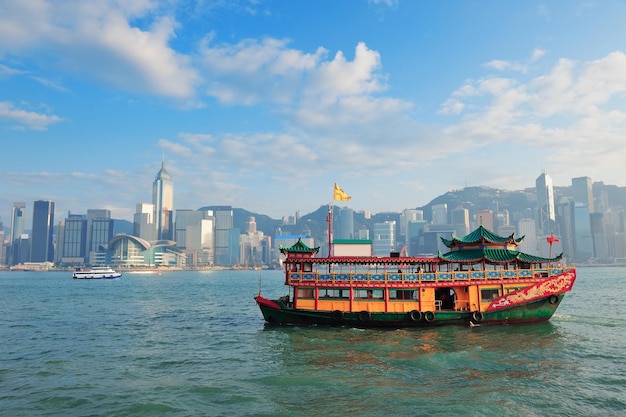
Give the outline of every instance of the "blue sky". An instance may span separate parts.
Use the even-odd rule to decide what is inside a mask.
[[[57,219],[92,208],[110,208],[113,217],[131,220],[137,202],[151,202],[151,185],[163,159],[174,180],[176,209],[194,209],[207,205],[232,205],[279,218],[299,210],[306,214],[331,201],[334,181],[352,196],[350,207],[375,213],[420,207],[445,191],[479,185],[508,189],[531,188],[544,168],[558,185],[570,185],[572,177],[589,176],[594,180],[626,187],[626,3],[620,0],[490,1],[345,0],[341,1],[207,0],[96,0],[87,2],[58,0],[0,0],[0,216],[8,225],[13,201],[25,201],[30,213],[34,199],[55,200]]]

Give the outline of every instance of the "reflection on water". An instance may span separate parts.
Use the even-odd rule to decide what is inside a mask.
[[[354,399],[354,393],[359,392],[379,404],[388,404],[390,413],[397,407],[406,407],[407,401],[414,404],[429,404],[426,409],[435,410],[434,405],[428,403],[434,398],[448,398],[471,403],[482,403],[496,392],[508,395],[526,395],[528,381],[538,381],[549,384],[571,372],[576,372],[576,366],[561,356],[559,346],[564,338],[563,329],[550,323],[519,326],[490,326],[478,327],[450,326],[437,328],[392,330],[319,327],[294,327],[266,325],[262,332],[265,340],[273,340],[274,345],[268,343],[263,347],[279,353],[275,359],[281,362],[281,372],[297,389],[300,405],[307,404],[318,411],[326,405],[317,403],[321,389],[329,396],[328,401],[346,401],[345,394]],[[345,411],[346,415],[368,415],[367,407],[352,401]],[[457,409],[446,403],[451,413],[459,412],[464,408],[457,402]],[[332,399],[335,389],[344,393],[344,398]],[[519,405],[515,405],[512,412],[528,413]],[[291,408],[289,404],[278,398],[274,398],[282,407]],[[322,380],[327,386],[321,388]],[[278,383],[275,378],[269,383]]]

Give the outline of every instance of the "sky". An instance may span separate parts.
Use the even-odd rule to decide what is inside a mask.
[[[546,169],[556,186],[569,186],[573,177],[587,176],[606,183],[626,187],[626,4],[623,0],[485,1],[353,0],[133,0],[0,0],[0,217],[8,226],[13,202],[26,202],[27,217],[35,200],[53,200],[56,206],[55,221],[93,209],[110,208],[113,218],[131,220],[137,203],[151,201],[152,183],[163,162],[174,181],[174,209],[195,209],[211,205],[231,205],[275,218],[313,211],[331,202],[334,182],[353,198],[337,204],[378,213],[420,207],[445,192],[475,185],[511,190],[534,187],[536,178]]]

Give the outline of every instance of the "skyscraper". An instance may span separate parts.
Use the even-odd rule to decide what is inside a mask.
[[[11,228],[9,241],[10,247],[10,253],[7,254],[7,265],[17,265],[19,262],[18,250],[20,241],[25,227],[25,217],[26,203],[22,202],[15,202],[12,209],[11,224]]]
[[[553,181],[545,169],[540,176],[536,180],[537,212],[537,228],[540,236],[547,236],[555,231],[556,221],[553,186]]]
[[[108,243],[113,237],[114,222],[111,218],[110,210],[104,209],[88,209],[87,214],[87,239],[86,262],[92,265],[98,265],[106,262],[106,252],[108,247]]]
[[[215,210],[215,246],[214,250],[215,256],[215,263],[219,265],[228,266],[232,265],[231,260],[231,238],[230,234],[233,227],[233,211],[231,206],[218,206]],[[238,241],[238,233],[237,231],[237,243]]]
[[[155,178],[153,185],[152,201],[155,207],[155,214],[154,218],[156,226],[156,236],[158,240],[173,240],[173,182],[171,176],[164,166],[164,162],[162,162],[162,166]]]
[[[154,222],[155,208],[154,204],[148,203],[138,203],[136,206],[136,211],[133,217],[133,235],[149,242],[156,240],[156,226]]]
[[[590,177],[578,177],[576,178],[572,178],[572,192],[575,203],[582,203],[587,205],[589,213],[595,213],[593,196],[592,189],[592,181]]]
[[[85,261],[87,234],[87,220],[85,215],[75,214],[69,214],[65,221],[64,232],[63,247],[58,249],[62,252],[61,262],[65,264],[83,264]]]
[[[38,200],[34,202],[33,214],[31,246],[31,251],[30,262],[54,262],[54,256],[53,234],[54,216],[54,202]]]

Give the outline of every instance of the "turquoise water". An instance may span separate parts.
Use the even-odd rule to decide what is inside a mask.
[[[626,268],[579,268],[577,283],[550,322],[534,325],[391,330],[360,330],[349,328],[266,327],[253,300],[262,279],[263,296],[272,298],[285,294],[281,271],[229,271],[165,273],[159,276],[126,274],[121,280],[73,280],[70,273],[0,272],[0,416],[481,416],[614,416],[626,413],[626,362],[625,358]]]

